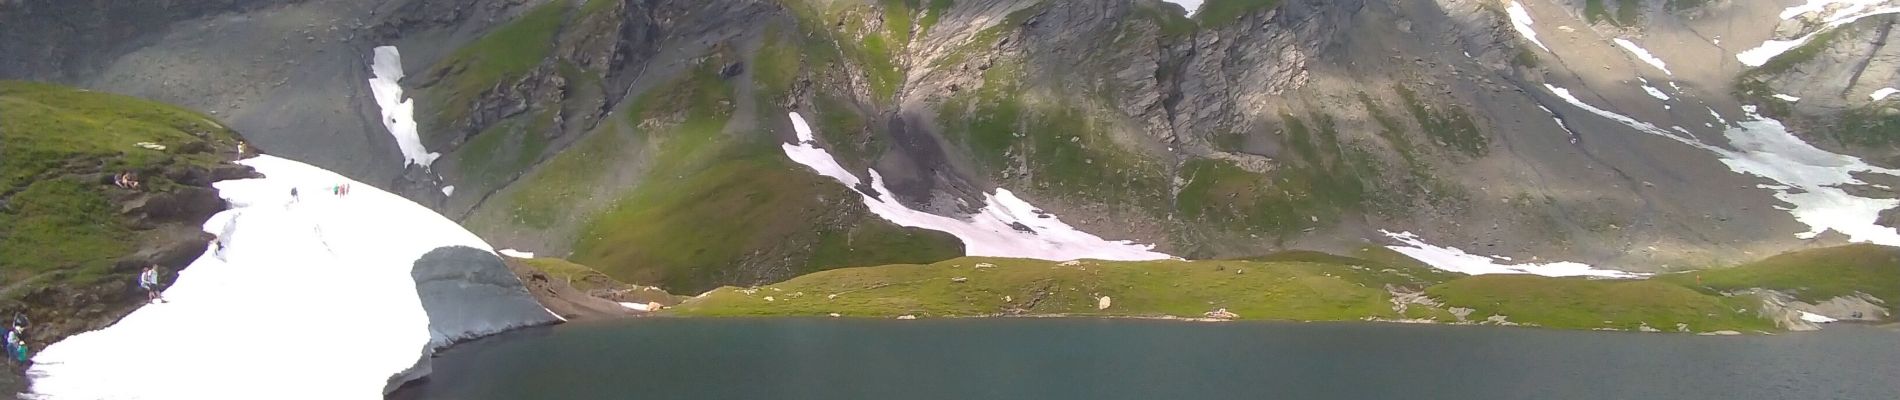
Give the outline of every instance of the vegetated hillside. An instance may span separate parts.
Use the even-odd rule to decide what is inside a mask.
[[[1286,253],[1250,260],[1127,262],[1086,261],[1064,262],[1012,259],[960,258],[927,265],[895,265],[823,271],[776,284],[747,288],[727,287],[690,300],[667,312],[678,316],[821,316],[864,317],[1083,316],[1157,318],[1210,318],[1222,310],[1235,314],[1222,319],[1318,321],[1372,320],[1705,333],[1719,331],[1755,332],[1813,327],[1782,315],[1811,310],[1850,319],[1851,311],[1804,305],[1792,310],[1749,289],[1790,290],[1816,305],[1837,297],[1872,296],[1891,305],[1900,292],[1900,248],[1858,245],[1790,253],[1736,267],[1633,280],[1622,279],[1551,278],[1532,275],[1466,275],[1444,273],[1425,266],[1370,260],[1395,256],[1377,247],[1355,252],[1360,258],[1311,253]],[[1893,321],[1893,314],[1872,313],[1860,321]]]
[[[1293,249],[1345,251],[1386,240],[1381,230],[1415,232],[1433,243],[1524,261],[1569,260],[1625,270],[1668,271],[1739,263],[1767,254],[1850,241],[1893,241],[1893,148],[1880,129],[1884,103],[1870,94],[1897,77],[1883,57],[1891,16],[1872,16],[1837,25],[1841,5],[1781,15],[1804,2],[1389,0],[1210,0],[1192,17],[1159,0],[1109,2],[1070,0],[552,0],[548,1],[402,0],[377,6],[334,0],[243,13],[267,20],[319,9],[362,20],[316,27],[308,64],[271,72],[308,69],[265,91],[203,96],[225,104],[302,104],[286,92],[360,87],[369,45],[402,46],[426,144],[445,155],[434,167],[454,192],[410,191],[498,245],[569,257],[625,281],[686,292],[783,280],[804,273],[848,266],[933,262],[964,254],[954,237],[885,223],[859,205],[859,195],[787,160],[777,147],[794,138],[786,112],[810,117],[819,144],[865,181],[873,168],[904,204],[943,215],[964,216],[982,206],[983,194],[1002,187],[1091,234],[1158,245],[1157,250],[1193,259],[1246,257]],[[284,113],[327,131],[284,135],[284,143],[310,144],[317,165],[397,178],[397,168],[355,161],[394,153],[375,123],[348,125],[297,108]],[[112,63],[97,85],[129,85],[132,76],[176,74],[136,61],[150,49],[194,48],[191,32],[175,33]],[[1809,39],[1759,67],[1741,61],[1764,42]],[[1820,212],[1829,205],[1854,204],[1854,213]]]
[[[209,216],[225,208],[211,184],[215,181],[253,176],[250,168],[228,163],[240,157],[241,138],[217,121],[183,108],[120,95],[92,92],[57,85],[0,80],[0,255],[0,311],[24,311],[36,322],[28,341],[37,346],[59,337],[107,326],[146,300],[133,283],[141,267],[153,264],[166,268],[168,281],[205,250],[209,240],[200,227]],[[137,189],[115,185],[115,177],[129,172],[136,175]]]

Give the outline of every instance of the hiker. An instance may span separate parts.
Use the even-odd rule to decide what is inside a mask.
[[[299,198],[299,194],[298,189],[293,187],[291,188],[289,193],[290,195],[290,203],[294,204],[298,202]]]
[[[5,335],[5,348],[7,361],[11,364],[17,364],[25,361],[26,345],[25,345],[22,332],[14,329],[8,329]]]
[[[335,186],[331,189],[333,194],[338,197],[344,197],[348,195],[350,187],[348,184],[340,184]]]
[[[12,327],[17,330],[23,332],[29,327],[30,321],[24,310],[16,312],[13,319]]]
[[[157,265],[150,265],[145,268],[139,276],[138,280],[139,286],[147,292],[148,296],[148,302],[164,302],[159,287],[159,273]]]

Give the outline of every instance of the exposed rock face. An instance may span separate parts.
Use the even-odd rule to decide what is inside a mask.
[[[614,210],[669,215],[685,205],[652,206],[653,194],[688,190],[666,184],[765,159],[747,157],[791,138],[785,111],[816,115],[820,143],[854,172],[874,168],[903,203],[949,216],[975,211],[984,193],[1003,187],[1092,234],[1156,244],[1170,254],[1198,258],[1254,255],[1289,248],[1344,250],[1381,242],[1380,230],[1416,232],[1432,242],[1481,254],[1649,271],[1731,263],[1807,245],[1793,235],[1806,229],[1756,176],[1738,174],[1706,148],[1738,148],[1723,135],[1755,104],[1819,147],[1890,167],[1900,159],[1889,128],[1900,127],[1900,110],[1869,96],[1900,78],[1887,38],[1895,17],[1873,17],[1845,26],[1784,67],[1754,69],[1738,63],[1734,54],[1764,42],[1828,30],[1817,15],[1781,20],[1787,2],[1709,2],[1689,8],[1647,4],[1609,16],[1586,15],[1575,1],[1371,0],[1290,0],[1225,15],[1185,17],[1158,1],[972,0],[906,6],[899,2],[604,0],[582,4],[511,0],[407,0],[376,7],[352,0],[310,0],[247,15],[283,19],[294,10],[325,10],[343,16],[336,29],[296,47],[309,63],[261,74],[283,86],[214,96],[241,129],[271,135],[258,141],[373,182],[382,182],[471,226],[490,240],[563,255],[600,232]],[[324,98],[351,97],[364,67],[355,57],[371,42],[405,46],[426,143],[445,157],[436,165],[443,182],[390,166],[394,148],[375,124],[320,116],[365,114],[363,105],[298,110],[295,91],[335,91]],[[751,284],[786,278],[809,266],[822,240],[802,236],[773,245],[743,244],[709,274],[722,284]],[[504,67],[456,56],[487,35],[514,34],[545,6],[556,10],[550,30],[528,42],[550,46]],[[97,85],[164,94],[180,89],[137,84],[131,76],[177,74],[134,61],[161,49],[220,48],[184,45],[205,32],[180,28],[127,57],[93,56],[110,65]],[[861,210],[830,210],[747,230],[771,233],[781,224],[834,228],[867,224]],[[689,127],[718,130],[720,155],[702,157],[673,139]],[[1689,139],[1665,137],[1570,103],[1551,88],[1560,88],[1586,105]],[[703,194],[700,202],[742,207],[717,195],[754,199],[791,188]],[[595,265],[618,278],[639,280],[657,265]],[[720,92],[703,99],[682,95],[681,80]],[[527,219],[521,210],[550,205],[554,215]],[[1666,70],[1614,40],[1645,48]],[[1854,193],[1878,199],[1892,191],[1869,186]],[[1803,98],[1791,104],[1768,99],[1771,92]],[[767,187],[757,182],[723,182],[715,187]],[[1900,180],[1870,175],[1867,180],[1895,188]],[[1510,5],[1534,21],[1513,22]],[[285,118],[323,129],[280,126]],[[1539,34],[1534,44],[1517,26]]]
[[[516,327],[523,321],[546,321],[549,312],[528,293],[523,284],[495,254],[486,250],[456,246],[435,249],[416,260],[412,275],[416,283],[416,291],[428,316],[432,347],[441,347],[456,341],[473,338],[465,335],[488,335]]]
[[[102,64],[151,40],[174,23],[221,13],[247,11],[286,1],[248,0],[197,0],[138,2],[45,0],[15,0],[0,3],[0,38],[0,54],[10,55],[0,60],[0,76],[49,80],[67,80],[97,72]]]

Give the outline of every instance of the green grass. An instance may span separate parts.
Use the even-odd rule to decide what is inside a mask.
[[[1284,178],[1276,179],[1246,171],[1225,160],[1195,159],[1183,164],[1182,173],[1186,183],[1175,198],[1176,209],[1183,218],[1246,233],[1289,234],[1317,224],[1308,217],[1327,206],[1303,187],[1290,187],[1293,182]],[[1326,212],[1329,217],[1335,213]]]
[[[680,316],[818,316],[836,313],[849,317],[968,317],[1023,314],[1116,317],[1196,317],[1215,308],[1226,308],[1244,319],[1322,321],[1403,318],[1458,322],[1451,309],[1472,309],[1465,321],[1477,323],[1497,314],[1512,323],[1549,328],[1636,330],[1643,326],[1670,332],[1685,323],[1689,332],[1734,331],[1779,331],[1773,322],[1759,316],[1760,299],[1750,296],[1727,296],[1716,291],[1761,287],[1787,291],[1811,302],[1857,292],[1883,296],[1900,296],[1900,249],[1865,244],[1792,253],[1733,268],[1697,272],[1706,286],[1696,286],[1690,273],[1659,276],[1648,280],[1601,280],[1520,275],[1464,275],[1440,271],[1382,247],[1368,247],[1347,256],[1305,251],[1283,252],[1243,260],[1055,263],[1050,261],[967,257],[928,264],[900,264],[824,271],[749,290],[724,287],[669,311]],[[1402,316],[1391,308],[1387,286],[1421,290],[1439,305],[1412,304]],[[1108,310],[1096,310],[1096,297],[1110,296],[1113,304]]]
[[[214,149],[232,149],[238,139],[233,132],[203,115],[182,108],[121,95],[86,91],[57,85],[14,81],[0,81],[0,277],[9,282],[51,271],[63,271],[57,282],[89,283],[106,273],[114,260],[130,251],[137,237],[109,197],[107,190],[118,190],[106,182],[106,176],[126,171],[140,171],[146,192],[170,190],[176,185],[161,175],[164,168],[186,165],[208,168],[221,162],[224,156],[213,152],[180,153],[185,147],[203,143]],[[168,150],[148,150],[135,145],[144,141],[166,146]]]
[[[677,316],[816,316],[834,312],[853,317],[889,317],[908,314],[923,317],[979,316],[1012,313],[1088,316],[1195,317],[1222,307],[1247,319],[1319,321],[1357,320],[1367,317],[1395,317],[1383,288],[1362,286],[1335,273],[1332,266],[1311,263],[1226,261],[1086,262],[1074,266],[1036,260],[984,258],[960,258],[927,265],[894,265],[825,271],[762,287],[750,295],[737,288],[725,287],[669,311]],[[1108,310],[1097,310],[1097,296],[1110,296],[1112,304]],[[991,264],[995,267],[978,268],[978,264]],[[953,282],[958,277],[967,278],[967,282]]]
[[[1184,163],[1179,172],[1184,184],[1175,195],[1173,210],[1185,219],[1202,222],[1228,230],[1255,235],[1285,235],[1337,222],[1340,215],[1361,209],[1368,200],[1368,192],[1377,195],[1384,192],[1368,189],[1366,177],[1377,177],[1383,169],[1368,151],[1341,143],[1336,122],[1329,114],[1313,114],[1310,123],[1291,115],[1281,115],[1286,124],[1282,136],[1290,153],[1285,162],[1266,175],[1249,172],[1227,161],[1208,159],[1192,159]]]
[[[1220,27],[1232,24],[1236,22],[1246,15],[1279,6],[1280,0],[1206,0],[1194,18],[1201,21],[1202,25],[1210,27]]]
[[[882,136],[874,134],[869,123],[847,99],[827,92],[820,92],[812,97],[816,114],[813,128],[817,130],[814,134],[824,141],[827,148],[843,165],[850,166],[866,165],[877,156]]]
[[[847,267],[857,267],[890,264],[904,264],[927,263],[959,257],[965,253],[960,240],[946,233],[901,227],[890,223],[875,216],[866,214],[861,217],[857,223],[838,229],[828,229],[821,232],[813,253],[800,272],[812,272]]]
[[[508,197],[513,207],[513,221],[528,227],[543,229],[551,228],[584,196],[594,191],[594,187],[607,171],[607,167],[626,153],[627,139],[617,132],[616,121],[608,120],[587,137],[573,144],[522,179],[522,185]]]
[[[1428,136],[1438,145],[1456,150],[1470,157],[1481,157],[1489,153],[1489,139],[1481,132],[1472,116],[1462,108],[1454,105],[1434,106],[1414,92],[1403,86],[1398,86],[1394,89],[1400,96],[1408,109]]]
[[[1747,332],[1776,330],[1773,323],[1757,316],[1758,300],[1744,297],[1725,297],[1701,293],[1689,288],[1658,280],[1592,280],[1580,278],[1550,278],[1528,275],[1482,275],[1459,279],[1427,289],[1426,293],[1449,306],[1476,309],[1471,318],[1482,319],[1489,315],[1506,315],[1510,321],[1554,328],[1583,329],[1608,328],[1634,330],[1645,323],[1653,328],[1674,331],[1677,323],[1687,323],[1691,332],[1726,330]]]
[[[1617,8],[1616,13],[1619,24],[1625,26],[1635,26],[1641,23],[1644,0],[1617,0]]]
[[[1605,0],[1585,0],[1584,13],[1587,21],[1593,24],[1602,21],[1608,21],[1616,23],[1604,1]]]
[[[236,140],[235,134],[218,123],[198,113],[170,105],[119,95],[86,91],[56,85],[15,81],[0,81],[0,143],[0,195],[47,175],[85,170],[118,172],[128,170],[142,170],[173,163],[183,163],[207,166],[217,163],[221,159],[215,154],[182,154],[175,151],[192,142],[230,144]],[[143,141],[166,146],[173,150],[161,151],[136,147]]]
[[[914,11],[919,5],[916,0],[879,0],[875,2],[832,2],[824,5],[795,1],[785,4],[798,20],[798,33],[802,38],[802,53],[814,59],[808,61],[818,66],[835,61],[847,61],[861,68],[874,100],[881,102],[892,100],[897,89],[903,84],[905,69],[896,62],[911,40],[911,30],[915,28]],[[874,31],[869,29],[873,20],[879,21],[883,29]],[[841,55],[844,60],[832,60]]]
[[[423,91],[418,106],[430,111],[425,119],[435,132],[447,132],[446,128],[467,117],[471,104],[486,91],[500,83],[519,78],[540,64],[550,54],[556,33],[564,20],[570,1],[553,1],[536,7],[519,18],[500,27],[456,51],[430,68],[427,76],[439,79]],[[439,143],[443,138],[425,138],[434,143]],[[589,3],[588,8],[597,8],[602,6]]]
[[[929,1],[922,17],[918,22],[918,34],[927,34],[935,26],[941,18],[954,4],[954,0],[925,0]]]
[[[115,259],[130,253],[134,236],[118,217],[117,211],[94,184],[82,183],[70,177],[35,182],[7,200],[5,209],[0,209],[0,255],[0,271],[10,282],[41,273],[57,270],[73,271],[75,281],[86,282],[107,272]]]
[[[782,96],[789,92],[801,72],[799,48],[782,37],[788,33],[781,32],[781,27],[774,25],[768,27],[761,46],[754,57],[752,68],[752,74],[758,87],[772,97]]]
[[[1140,209],[1159,211],[1165,209],[1166,180],[1158,163],[1115,143],[1109,136],[1109,122],[1074,104],[1053,104],[1033,101],[1025,95],[1022,65],[1017,61],[999,60],[983,74],[985,83],[978,89],[965,92],[945,102],[939,110],[940,120],[946,121],[946,138],[964,145],[983,168],[994,175],[1024,166],[1037,190],[1046,194],[1087,197],[1092,202],[1114,206],[1129,205]]]
[[[1891,146],[1900,142],[1900,115],[1887,115],[1883,109],[1885,105],[1878,103],[1872,106],[1850,109],[1840,114],[1832,130],[1836,138],[1844,143],[1862,146]]]
[[[459,148],[456,166],[466,181],[481,187],[494,187],[505,182],[515,174],[528,169],[538,160],[549,144],[545,130],[551,126],[554,110],[542,110],[537,113],[519,115],[492,125]]]
[[[722,284],[776,274],[801,273],[846,266],[935,261],[962,253],[954,238],[890,225],[849,206],[859,201],[853,192],[785,158],[774,141],[764,140],[762,135],[733,136],[723,133],[734,112],[731,83],[721,79],[712,67],[701,67],[670,86],[656,89],[653,99],[632,108],[629,121],[643,126],[640,133],[657,144],[652,166],[642,184],[618,200],[604,213],[590,218],[575,245],[574,259],[628,282],[658,285],[677,292],[699,292]],[[837,119],[855,117],[855,111],[820,108],[815,120],[830,136]],[[765,273],[739,270],[767,253],[786,271]],[[826,136],[833,143],[851,142]]]
[[[1713,291],[1729,292],[1757,288],[1783,291],[1805,302],[1821,302],[1836,297],[1865,293],[1884,300],[1889,309],[1900,316],[1900,248],[1866,244],[1844,246],[1792,252],[1733,267],[1694,271],[1659,276],[1657,280]]]

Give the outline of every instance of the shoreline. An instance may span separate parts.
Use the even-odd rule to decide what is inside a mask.
[[[1685,332],[1660,330],[1650,331],[1599,328],[1593,329],[1557,328],[1528,324],[1502,325],[1480,321],[1450,322],[1381,319],[1337,320],[1251,319],[1223,319],[1199,317],[1061,314],[985,315],[919,316],[913,319],[901,319],[896,316],[883,316],[771,315],[743,316],[694,316],[670,315],[662,311],[657,313],[564,322],[543,325],[547,327],[575,324],[604,324],[646,319],[677,320],[816,320],[861,322],[866,321],[919,321],[1047,319],[1092,320],[1114,321],[1119,320],[1154,321],[1201,324],[1334,324],[1511,328],[1574,332],[1591,332],[1725,337],[1730,336],[1790,336],[1830,330],[1826,329],[1806,331],[1759,331],[1749,332],[1727,331]],[[1878,324],[1849,321],[1826,324],[1851,329],[1874,329],[1900,331],[1900,322]]]

